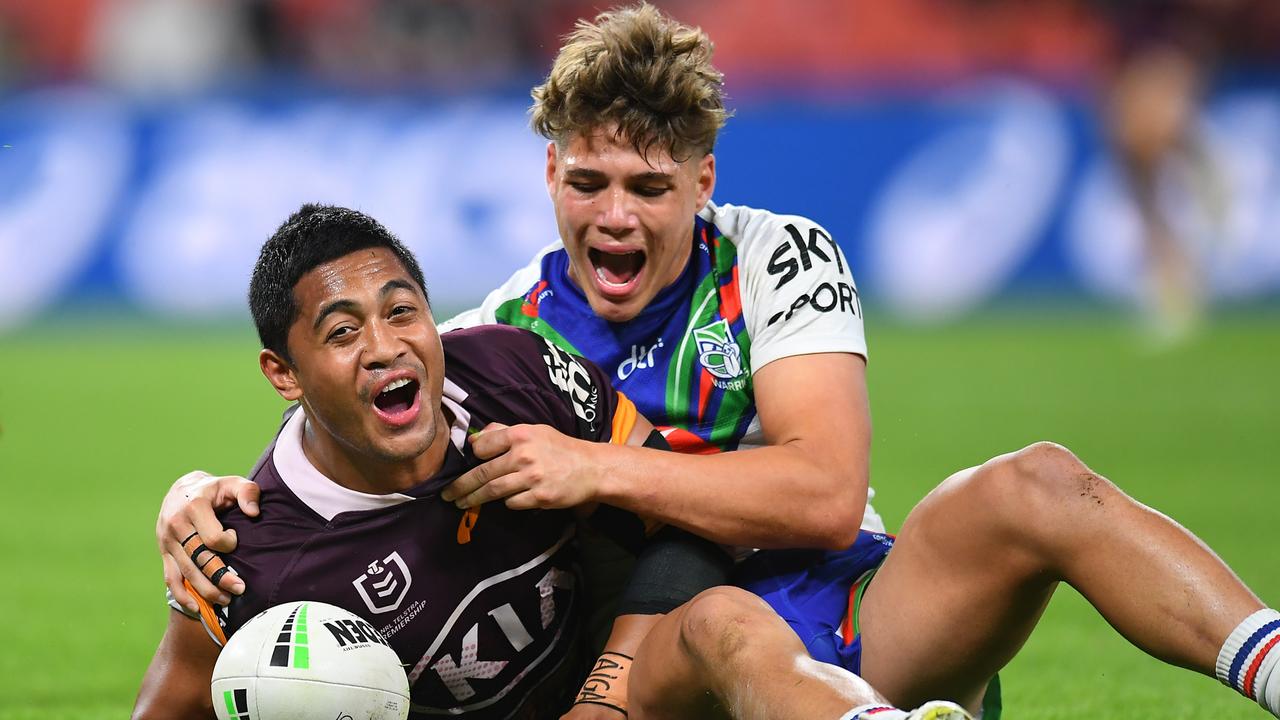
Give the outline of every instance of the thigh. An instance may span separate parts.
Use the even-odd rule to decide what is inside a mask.
[[[859,673],[859,645],[853,625],[853,597],[860,582],[881,565],[894,542],[891,535],[863,531],[849,548],[838,551],[760,551],[735,569],[733,583],[759,596],[786,622],[801,640],[809,654],[817,660],[842,667],[854,673]]]
[[[976,710],[990,678],[1019,650],[1038,620],[1056,584],[1037,569],[1036,561],[982,524],[982,499],[965,490],[974,468],[954,475],[927,496],[909,515],[889,555],[865,591],[860,608],[859,626],[862,649],[861,676],[896,704],[909,707],[931,699],[950,699]]]

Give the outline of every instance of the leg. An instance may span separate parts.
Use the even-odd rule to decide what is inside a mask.
[[[838,667],[810,659],[798,637],[763,601],[745,590],[725,587],[708,590],[666,616],[649,634],[634,658],[629,681],[629,713],[638,720],[662,720],[668,718],[736,718],[740,720],[801,718],[837,720],[853,707],[883,702],[883,698],[858,677]]]
[[[1210,550],[1173,520],[1134,501],[1059,445],[1040,443],[954,475],[927,496],[910,514],[891,553],[865,594],[861,612],[864,677],[895,703],[908,705],[925,697],[948,697],[975,708],[989,678],[1019,650],[1039,618],[1058,581],[1066,582],[1079,590],[1124,637],[1157,658],[1213,676],[1219,648],[1240,621],[1264,606]]]

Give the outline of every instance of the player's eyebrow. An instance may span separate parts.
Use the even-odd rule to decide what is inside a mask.
[[[631,182],[648,182],[657,181],[668,182],[673,179],[673,174],[654,171],[651,171],[627,176],[626,181]],[[605,174],[601,171],[587,168],[568,169],[565,174],[567,178],[581,180],[596,180],[605,178]]]
[[[335,312],[354,312],[358,307],[358,303],[349,299],[340,299],[326,305],[320,312],[313,324],[313,329],[318,329],[327,316]],[[385,283],[379,291],[379,298],[384,299],[393,292],[401,289],[414,291],[415,285],[405,280],[399,279],[392,279]]]
[[[399,279],[393,279],[385,283],[379,292],[380,299],[384,299],[395,290],[400,289],[408,290],[412,292],[416,289],[415,285],[405,280]]]
[[[336,312],[353,312],[359,306],[355,301],[347,299],[340,299],[327,305],[321,310],[313,324],[313,329],[318,329],[327,316]]]
[[[656,181],[667,182],[673,180],[673,174],[665,173],[654,171],[647,172],[631,176],[627,179],[634,182],[645,182]]]

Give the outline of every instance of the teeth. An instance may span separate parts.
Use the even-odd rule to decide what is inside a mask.
[[[383,393],[395,390],[410,384],[411,380],[407,378],[401,378],[401,379],[394,381],[386,386],[381,392]]]
[[[613,287],[624,287],[628,283],[616,283],[611,281],[606,278],[604,269],[601,267],[596,267],[595,271],[598,279],[606,285]]]

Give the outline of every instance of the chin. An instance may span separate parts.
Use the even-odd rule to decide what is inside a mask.
[[[395,462],[413,460],[425,453],[430,447],[435,438],[435,433],[430,431],[419,431],[405,436],[395,437],[376,444],[375,451],[381,456],[383,460]]]
[[[644,309],[645,303],[638,297],[632,296],[622,300],[608,299],[595,295],[591,300],[590,304],[594,313],[599,317],[609,322],[620,323],[632,320]]]

